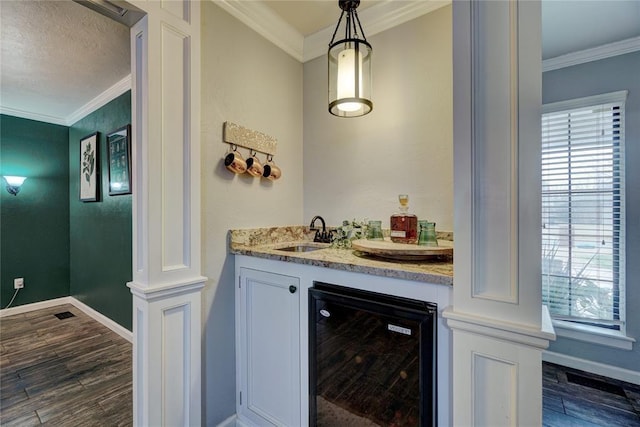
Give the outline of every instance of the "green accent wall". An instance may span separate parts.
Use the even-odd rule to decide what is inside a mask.
[[[13,278],[23,277],[26,285],[17,295],[12,307],[69,295],[69,171],[68,150],[69,132],[68,127],[4,115],[0,115],[0,174],[27,176],[20,192],[15,196],[9,194],[5,188],[6,182],[1,177],[0,198],[0,305],[5,308],[14,294]]]
[[[129,91],[69,127],[68,148],[69,178],[69,194],[68,203],[70,215],[70,295],[86,304],[128,329],[132,329],[132,296],[126,283],[132,280],[132,195],[108,196],[108,180],[106,135],[112,131],[131,123],[131,92]],[[80,139],[97,131],[99,134],[99,172],[100,182],[98,202],[83,202],[79,201]]]

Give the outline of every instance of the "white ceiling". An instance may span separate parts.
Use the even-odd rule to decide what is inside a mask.
[[[68,125],[79,119],[86,110],[97,103],[101,95],[108,96],[109,89],[122,92],[130,72],[129,57],[129,31],[127,27],[72,1],[0,0],[1,46],[0,69],[0,112],[13,115]],[[543,58],[547,59],[623,40],[634,39],[631,44],[640,48],[640,0],[543,0]],[[309,42],[321,39],[325,48],[340,13],[336,0],[227,0],[218,4],[244,10],[246,14],[278,25],[304,42],[305,56]],[[367,36],[388,27],[381,26],[379,22],[396,10],[405,11],[427,3],[442,4],[442,0],[362,0],[358,9]]]

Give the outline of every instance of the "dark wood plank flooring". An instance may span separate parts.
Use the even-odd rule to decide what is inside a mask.
[[[544,362],[543,367],[543,426],[550,427],[626,427],[640,426],[640,386],[549,363]]]
[[[0,426],[131,426],[132,422],[132,344],[71,305],[61,305],[0,319]],[[59,320],[54,314],[69,311],[75,316]]]
[[[132,347],[130,343],[71,305],[62,305],[0,319],[0,426],[132,426]],[[548,427],[627,427],[640,426],[640,386],[606,378],[544,362],[543,367],[543,426]],[[74,317],[59,320],[54,314],[67,311],[74,313]]]

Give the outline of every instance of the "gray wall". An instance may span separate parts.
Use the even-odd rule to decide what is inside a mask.
[[[452,83],[452,9],[449,5],[368,38],[373,47],[373,111],[365,116],[352,119],[336,118],[327,112],[327,60],[326,55],[304,63],[304,218],[308,220],[315,215],[322,215],[329,225],[339,225],[344,220],[368,218],[382,220],[383,228],[389,228],[389,218],[398,208],[398,194],[409,194],[410,211],[421,219],[436,221],[438,230],[453,230],[453,106]]]
[[[219,7],[215,2],[202,2],[202,154],[202,255],[204,275],[209,279],[202,295],[204,324],[203,337],[205,425],[216,426],[235,413],[236,389],[235,385],[234,274],[234,256],[227,254],[227,233],[229,229],[288,225],[305,223],[302,216],[303,194],[302,100],[303,74],[302,64]],[[230,121],[275,137],[278,143],[274,161],[282,170],[282,177],[276,182],[251,177],[247,174],[235,175],[226,169],[222,160],[230,145],[222,142],[222,125],[224,121]],[[248,157],[248,150],[240,148],[242,155]],[[259,154],[259,160],[264,161],[266,156]]]
[[[627,351],[560,337],[548,348],[551,351],[627,369],[638,370],[640,366],[640,292],[640,167],[636,166],[640,163],[640,51],[615,57],[543,73],[543,104],[623,90],[629,90],[626,106],[625,146],[626,152],[626,244],[626,286],[627,334],[637,340],[632,351]]]

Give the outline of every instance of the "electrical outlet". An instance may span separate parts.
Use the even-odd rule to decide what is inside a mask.
[[[15,278],[14,281],[14,289],[20,289],[24,287],[24,278]]]

